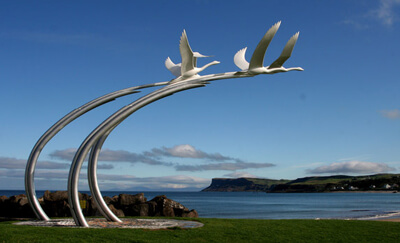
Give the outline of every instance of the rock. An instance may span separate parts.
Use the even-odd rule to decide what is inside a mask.
[[[53,193],[52,194],[49,190],[45,191],[45,192],[43,197],[44,201],[51,202],[55,202],[65,200],[63,201],[68,201],[68,192],[66,191],[57,191]]]
[[[111,198],[109,197],[104,197],[104,200],[110,209],[117,217],[132,216],[156,216],[179,217],[198,217],[196,210],[189,210],[181,204],[166,197],[165,195],[157,196],[150,201],[145,198],[143,192],[135,195],[123,194]],[[65,191],[58,191],[54,192],[46,191],[43,197],[38,199],[43,209],[49,217],[71,217],[70,206],[68,203],[68,193]],[[0,196],[0,217],[27,217],[36,218],[29,204],[27,197],[23,194],[17,195],[8,198],[5,196]],[[100,211],[95,203],[94,199],[86,194],[79,194],[80,205],[85,216],[101,216]]]
[[[164,195],[160,196],[157,196],[150,201],[151,205],[149,205],[149,212],[154,213],[151,215],[149,213],[149,216],[156,216],[175,217],[198,217],[198,216],[197,212],[193,210],[191,211],[187,208],[181,204],[171,199],[169,199]]]
[[[68,203],[68,191],[57,191],[55,192],[45,191],[43,198],[44,203],[43,208],[46,213],[49,217],[71,217],[70,206]],[[82,211],[85,216],[89,216],[92,212],[90,198],[88,194],[79,193],[78,196],[79,196],[80,204]]]
[[[111,198],[111,202],[110,203],[114,204],[118,203],[119,199],[119,195],[116,195]]]
[[[186,210],[182,213],[181,217],[197,218],[198,218],[198,214],[196,210],[192,209],[193,210],[187,211]]]
[[[135,195],[125,194],[120,194],[119,196],[119,200],[118,202],[120,206],[127,206],[135,204],[143,203],[147,201],[148,200],[144,197],[144,193],[139,193]]]
[[[12,204],[19,204],[20,200],[24,198],[26,199],[26,195],[22,194],[18,195],[11,196],[9,199],[9,202]]]
[[[0,203],[2,203],[9,198],[6,196],[0,196]]]
[[[149,216],[149,205],[145,203],[140,203],[142,204],[137,204],[132,206],[133,215],[131,216]]]
[[[108,196],[104,196],[103,199],[108,206],[109,203],[110,205],[113,200],[112,198]]]
[[[34,215],[33,211],[28,203],[28,199],[27,198],[24,194],[19,194],[21,195],[16,195],[9,198],[3,196],[1,197],[0,210],[0,216],[6,217],[10,217],[27,218],[34,217]]]
[[[124,211],[120,210],[122,209],[117,209],[113,206],[115,205],[110,204],[109,207],[112,212],[118,217],[125,217]]]
[[[157,202],[156,202],[152,200],[150,202],[149,200],[146,204],[148,205],[148,216],[159,216],[161,215],[156,215],[157,211]]]
[[[99,211],[98,207],[95,202],[93,197],[91,197],[90,200],[90,207],[91,205],[89,215],[96,216],[102,216],[101,212]]]

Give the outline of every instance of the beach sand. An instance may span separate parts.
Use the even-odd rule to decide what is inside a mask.
[[[377,219],[377,221],[381,221],[392,222],[400,222],[400,218],[387,218],[385,219]]]

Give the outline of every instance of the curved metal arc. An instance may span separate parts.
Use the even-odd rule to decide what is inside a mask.
[[[111,131],[109,131],[102,136],[91,148],[89,157],[88,176],[88,180],[91,194],[98,208],[101,213],[107,220],[111,221],[120,222],[120,220],[109,208],[104,200],[99,188],[98,184],[97,175],[97,167],[99,154],[104,143]],[[230,73],[226,73],[210,75],[198,77],[196,78],[195,82],[199,81],[204,82],[219,79],[235,78],[244,77],[250,77],[255,75],[233,72]]]
[[[45,220],[49,220],[49,218],[42,208],[36,196],[35,188],[34,183],[34,175],[37,161],[41,152],[47,143],[61,130],[70,123],[79,117],[91,110],[104,104],[114,100],[117,98],[139,92],[135,90],[157,86],[166,85],[170,82],[159,82],[159,83],[143,85],[124,89],[113,92],[97,98],[91,101],[72,111],[66,115],[58,121],[45,132],[39,139],[36,143],[31,152],[27,162],[25,173],[25,189],[29,204],[33,210],[38,219]]]
[[[25,191],[30,205],[38,219],[45,220],[49,220],[49,218],[42,208],[36,196],[34,181],[34,175],[38,158],[41,152],[46,145],[57,133],[74,120],[91,110],[116,99],[117,98],[138,92],[135,90],[158,86],[167,85],[172,81],[167,81],[165,82],[161,82],[132,87],[110,93],[95,99],[75,109],[63,117],[45,132],[39,139],[32,150],[27,162],[25,173]],[[197,77],[196,80],[186,80],[181,82],[208,81],[223,79],[255,76],[240,72],[231,72],[229,73],[214,74]]]
[[[109,208],[104,200],[99,188],[98,184],[97,175],[97,163],[99,154],[104,143],[106,139],[111,131],[105,134],[94,144],[90,150],[89,160],[89,164],[90,168],[88,166],[88,171],[93,171],[93,173],[88,173],[88,178],[89,186],[92,197],[96,204],[98,209],[103,216],[109,221],[122,222]]]
[[[78,190],[79,173],[81,169],[84,159],[95,143],[105,134],[110,132],[119,124],[134,112],[148,104],[177,92],[193,88],[205,86],[205,82],[191,81],[193,82],[188,82],[169,85],[153,92],[122,108],[107,119],[94,130],[85,140],[79,148],[75,155],[74,160],[71,166],[68,182],[68,198],[72,215],[75,221],[76,225],[80,226],[89,227],[82,213],[79,201]],[[92,179],[97,177],[90,176]]]

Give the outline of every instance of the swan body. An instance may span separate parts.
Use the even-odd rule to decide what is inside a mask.
[[[171,61],[170,57],[166,57],[168,58],[165,61],[165,65],[168,70],[170,70],[173,75],[177,77],[181,76],[181,63],[176,64]],[[197,64],[197,58],[210,57],[199,53],[200,52],[193,52],[193,59],[194,65],[196,68]]]
[[[182,62],[181,64],[174,64],[168,57],[165,63],[166,66],[177,78],[171,81],[174,82],[184,80],[194,77],[198,77],[198,73],[199,73],[205,69],[210,66],[215,65],[221,63],[218,61],[214,61],[207,64],[201,67],[197,67],[197,58],[208,57],[208,56],[203,55],[198,52],[193,52],[189,44],[186,32],[184,29],[180,41],[180,45],[179,45]],[[177,71],[180,65],[180,73]]]
[[[247,47],[240,50],[236,53],[234,57],[234,61],[235,65],[239,67],[243,71],[248,73],[252,75],[265,74],[272,74],[282,72],[286,72],[295,70],[297,71],[301,71],[305,70],[300,67],[285,68],[282,66],[290,57],[299,35],[299,32],[292,36],[287,43],[284,48],[281,54],[271,65],[267,66],[263,66],[264,58],[267,49],[270,43],[280,26],[281,22],[279,21],[270,28],[261,40],[257,46],[251,58],[250,63],[247,62],[245,58]]]

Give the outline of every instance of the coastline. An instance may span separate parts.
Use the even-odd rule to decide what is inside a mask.
[[[399,222],[400,214],[400,193],[391,193],[392,191],[344,191],[332,193],[274,193],[234,192],[235,193],[219,192],[146,192],[146,198],[151,198],[160,194],[164,194],[170,198],[181,203],[187,207],[196,209],[200,217],[209,218],[237,218],[260,219],[331,219],[380,221],[379,220]],[[103,193],[111,197],[121,193],[129,193],[127,192],[113,192]],[[19,193],[19,191],[8,191],[7,194],[15,192]]]
[[[379,221],[392,222],[400,222],[400,218],[389,218],[387,219],[378,219],[375,221]]]
[[[321,192],[324,193],[398,193],[398,191],[396,190],[388,190],[390,191],[385,190],[381,190],[377,191],[379,190],[374,191],[376,190],[360,191],[355,190],[353,191],[333,191]]]

